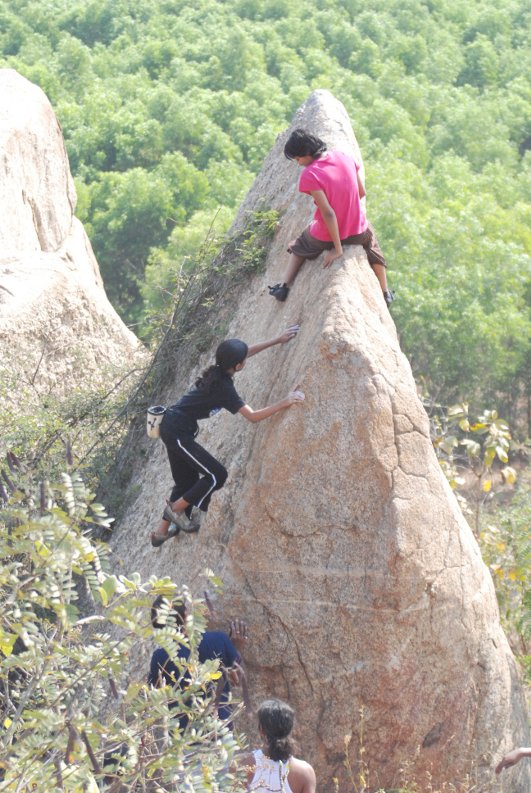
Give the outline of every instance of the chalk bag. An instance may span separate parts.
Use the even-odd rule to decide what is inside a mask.
[[[155,439],[160,437],[160,427],[166,408],[160,405],[148,407],[147,414],[147,435],[151,438]]]

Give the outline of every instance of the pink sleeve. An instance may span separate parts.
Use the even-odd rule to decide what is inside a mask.
[[[302,173],[300,177],[299,184],[299,191],[305,193],[310,193],[311,191],[323,189],[316,177],[312,172],[305,169]]]

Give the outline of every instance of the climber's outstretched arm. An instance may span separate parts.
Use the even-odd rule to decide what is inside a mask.
[[[268,418],[278,412],[287,408],[296,403],[300,403],[304,401],[304,394],[297,388],[287,395],[287,397],[274,404],[255,411],[248,405],[244,405],[238,412],[252,423],[256,423]]]
[[[519,762],[522,759],[526,757],[531,757],[531,747],[520,747],[513,750],[506,754],[498,764],[495,770],[496,774],[500,774],[503,769],[513,766]]]
[[[288,342],[298,334],[299,328],[299,324],[295,324],[288,327],[282,334],[267,341],[257,343],[248,347],[247,357],[250,357],[272,346],[279,344],[284,344]]]

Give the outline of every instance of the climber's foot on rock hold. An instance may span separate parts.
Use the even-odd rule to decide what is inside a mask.
[[[199,531],[201,525],[200,512],[199,508],[194,506],[191,510],[189,516],[185,513],[181,516],[180,527],[183,532],[188,533],[195,533]]]
[[[384,299],[388,308],[389,308],[391,304],[394,300],[395,299],[395,295],[394,291],[388,290],[387,290],[383,292]]]
[[[273,286],[268,286],[269,294],[275,297],[279,302],[283,302],[287,299],[289,292],[289,287],[284,283],[278,283]]]
[[[164,534],[157,532],[152,532],[150,536],[152,546],[156,548],[160,547],[168,540],[176,536],[180,531],[180,526],[172,522],[168,530],[168,534]]]

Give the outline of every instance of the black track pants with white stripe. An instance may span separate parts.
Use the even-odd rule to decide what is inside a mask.
[[[224,466],[195,441],[190,435],[172,432],[164,434],[163,440],[166,446],[173,479],[175,484],[172,490],[170,500],[174,502],[181,497],[190,504],[199,507],[202,511],[207,511],[212,493],[221,488],[227,479],[227,472]]]

